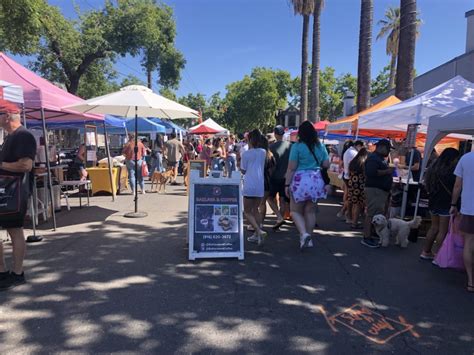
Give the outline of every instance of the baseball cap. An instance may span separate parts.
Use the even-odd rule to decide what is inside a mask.
[[[387,139],[382,139],[375,143],[376,146],[383,145],[384,145],[390,149],[395,149],[392,145],[390,141]]]
[[[0,99],[0,113],[20,113],[20,109],[14,104],[6,100]]]
[[[283,134],[284,136],[285,131],[284,127],[281,125],[277,125],[274,129],[274,134],[282,136]]]

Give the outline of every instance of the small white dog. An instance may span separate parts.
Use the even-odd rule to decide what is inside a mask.
[[[379,214],[374,216],[372,220],[372,224],[374,225],[377,235],[381,238],[381,246],[386,247],[389,245],[390,237],[395,237],[395,244],[405,248],[408,246],[408,237],[411,229],[417,229],[421,223],[421,217],[417,216],[416,218],[412,220],[407,222],[403,220],[395,218],[391,218],[387,220],[384,215]]]

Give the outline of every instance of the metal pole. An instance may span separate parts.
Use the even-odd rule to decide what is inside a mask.
[[[108,138],[105,120],[104,121],[103,126],[104,130],[104,134],[106,151],[107,155],[108,163],[108,167],[109,173],[110,183],[112,194],[112,201],[115,201],[115,190],[113,182],[113,173],[111,161],[110,151],[108,142]]]
[[[138,214],[138,123],[137,106],[135,106],[135,144],[134,148],[135,158],[135,168],[134,166],[135,172],[135,208],[134,212]]]
[[[41,110],[41,116],[42,122],[43,132],[45,147],[45,156],[47,168],[47,181],[51,203],[53,223],[53,229],[55,232],[56,228],[56,220],[54,204],[54,200],[52,184],[51,170],[49,156],[49,144],[47,135],[46,124],[44,113],[44,109],[42,107]]]
[[[22,111],[23,121],[23,125],[26,129],[27,127],[26,114],[25,109],[25,105],[23,104],[21,104]]]
[[[415,148],[412,148],[411,151],[408,168],[408,175],[406,184],[404,186],[403,197],[402,201],[401,216],[402,220],[405,216],[406,212],[406,206],[408,198],[409,183],[412,176],[411,169],[413,162],[414,152]]]

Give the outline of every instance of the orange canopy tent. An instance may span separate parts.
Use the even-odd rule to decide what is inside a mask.
[[[327,132],[341,134],[355,134],[357,130],[357,127],[359,116],[374,112],[379,110],[396,104],[402,102],[395,96],[393,95],[366,109],[353,115],[342,118],[332,123],[328,124],[326,128]]]

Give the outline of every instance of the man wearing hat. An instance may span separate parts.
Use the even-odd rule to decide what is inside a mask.
[[[364,235],[361,243],[365,246],[372,248],[378,248],[380,243],[371,237],[372,233],[372,219],[375,215],[380,214],[385,215],[389,196],[393,181],[392,175],[394,169],[389,167],[386,159],[393,148],[389,140],[383,139],[376,143],[376,149],[374,153],[370,154],[365,163],[365,173],[366,177],[365,190],[367,209],[367,214],[364,226]]]
[[[0,169],[3,175],[23,175],[31,172],[37,149],[35,137],[21,125],[19,109],[14,105],[4,100],[0,100],[0,127],[8,133],[0,153]],[[25,208],[23,214],[0,222],[0,227],[6,229],[11,238],[13,251],[12,264],[12,268],[8,272],[4,261],[3,246],[0,242],[0,291],[8,289],[16,286],[25,283],[25,279],[23,269],[23,263],[26,247],[23,228]],[[31,185],[32,179],[30,179],[30,189],[29,194],[31,194]]]
[[[269,148],[275,159],[276,165],[270,180],[270,189],[268,202],[273,211],[277,216],[277,223],[272,227],[276,230],[285,223],[284,218],[285,213],[289,207],[289,199],[285,194],[285,176],[288,166],[289,156],[291,148],[291,143],[287,141],[283,141],[283,138],[285,131],[283,126],[279,125],[274,128],[274,134],[276,141],[275,143],[271,144]],[[278,193],[280,205],[279,209],[276,197]]]

